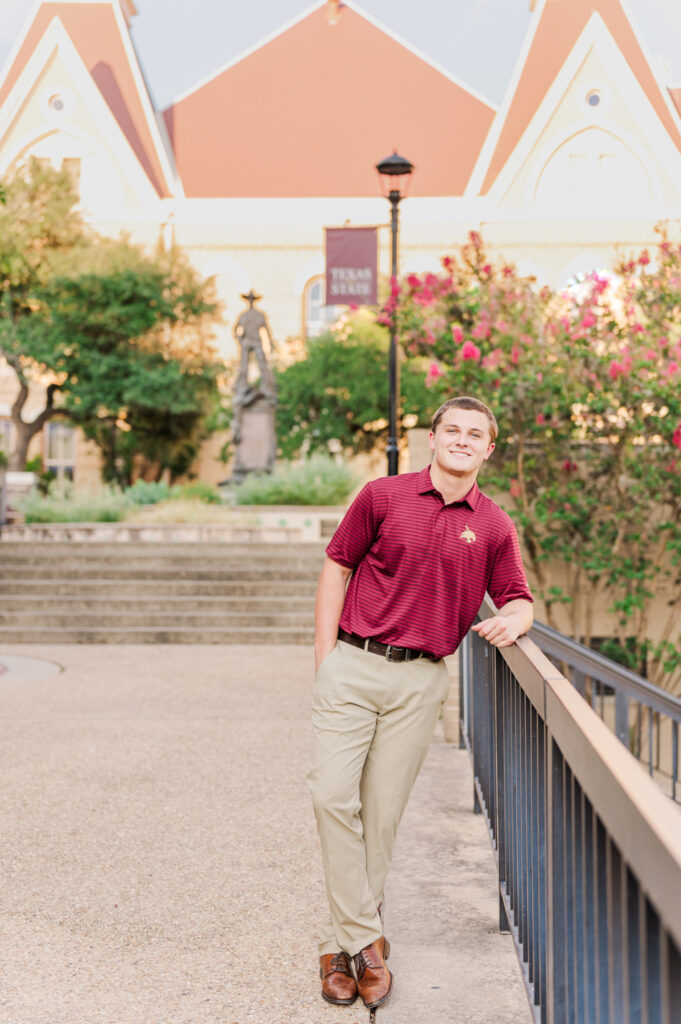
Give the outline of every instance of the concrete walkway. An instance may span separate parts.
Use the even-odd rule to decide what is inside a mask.
[[[370,1017],[360,1002],[349,1008],[328,1007],[318,994],[315,928],[325,909],[316,830],[305,782],[312,673],[311,653],[302,647],[152,646],[31,646],[0,649],[0,820],[0,949],[0,1023],[7,1024],[362,1024]],[[377,1024],[528,1024],[530,1017],[510,936],[498,934],[494,863],[483,822],[472,815],[472,786],[467,756],[436,736],[401,827],[387,895],[386,929],[393,946],[394,994],[377,1013]]]

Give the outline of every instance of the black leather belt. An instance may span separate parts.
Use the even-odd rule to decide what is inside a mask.
[[[357,635],[349,633],[339,628],[337,637],[342,641],[367,651],[384,657],[390,662],[404,662],[416,660],[422,657],[432,661],[440,661],[440,658],[424,651],[400,647],[372,639],[363,638]]]

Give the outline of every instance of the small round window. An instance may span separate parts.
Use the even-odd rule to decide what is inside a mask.
[[[596,107],[600,105],[601,101],[601,94],[599,90],[595,89],[588,92],[586,99],[588,104],[592,107]]]
[[[56,112],[62,112],[65,107],[65,102],[63,97],[59,94],[54,94],[49,97],[48,104],[51,109]]]

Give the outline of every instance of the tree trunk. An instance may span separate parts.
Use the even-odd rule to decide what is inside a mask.
[[[8,461],[8,469],[15,471],[24,471],[29,445],[32,438],[41,431],[45,423],[56,415],[67,415],[62,411],[54,408],[54,396],[59,386],[55,384],[48,385],[46,395],[46,405],[42,412],[31,421],[25,421],[21,415],[29,395],[29,388],[25,379],[20,378],[20,390],[12,406],[11,415],[16,431],[17,440],[15,449],[10,455]]]

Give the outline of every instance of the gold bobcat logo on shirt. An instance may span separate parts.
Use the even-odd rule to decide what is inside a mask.
[[[472,543],[476,541],[476,536],[474,532],[466,525],[465,529],[460,535],[460,539],[465,540],[468,544]]]

